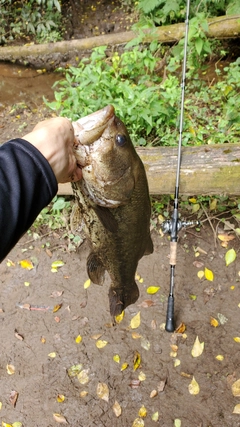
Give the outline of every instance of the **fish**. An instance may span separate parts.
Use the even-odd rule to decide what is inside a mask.
[[[150,233],[151,205],[147,177],[144,166],[135,149],[125,125],[115,114],[115,109],[111,104],[101,109],[72,123],[75,137],[74,152],[78,163],[82,169],[82,180],[72,183],[73,193],[75,197],[76,203],[71,216],[71,229],[75,233],[83,227],[86,236],[90,243],[91,250],[87,258],[87,275],[94,284],[103,285],[106,272],[110,275],[111,283],[108,294],[110,313],[113,317],[120,315],[125,308],[136,302],[139,296],[139,290],[135,280],[138,263],[142,256],[153,253],[153,244]]]

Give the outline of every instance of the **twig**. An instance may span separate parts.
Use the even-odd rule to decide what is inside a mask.
[[[215,240],[214,245],[216,249],[217,243],[217,235],[216,231],[215,231],[210,218],[209,217],[206,210],[202,204],[201,205],[201,206],[204,212],[211,227],[214,235],[214,242]]]

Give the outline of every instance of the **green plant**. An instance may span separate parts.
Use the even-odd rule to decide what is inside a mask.
[[[55,196],[51,204],[50,204],[42,210],[36,219],[33,225],[34,228],[38,228],[44,226],[46,226],[52,230],[60,229],[66,227],[69,221],[69,217],[71,210],[71,205],[70,201],[66,201],[63,197],[59,197]]]
[[[52,40],[54,41],[60,37],[61,9],[60,2],[57,0],[26,0],[21,2],[12,0],[0,0],[0,7],[1,11],[0,20],[0,43],[3,44],[14,39],[34,35],[41,41],[49,40],[49,34],[53,31],[57,31],[58,35],[57,37],[55,32],[52,35]]]

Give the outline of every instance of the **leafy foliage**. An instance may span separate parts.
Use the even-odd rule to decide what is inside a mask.
[[[0,45],[15,39],[34,35],[37,41],[55,41],[60,39],[60,35],[59,28],[61,20],[61,7],[58,0],[25,0],[21,2],[16,2],[12,0],[0,0],[0,8],[1,12],[0,17]]]

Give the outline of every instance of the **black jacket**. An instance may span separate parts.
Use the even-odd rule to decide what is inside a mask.
[[[9,141],[0,146],[0,263],[21,237],[30,227],[42,209],[50,202],[57,192],[58,187],[56,178],[49,163],[45,158],[33,145],[26,141],[18,138]]]

